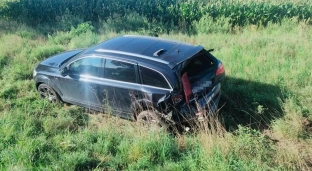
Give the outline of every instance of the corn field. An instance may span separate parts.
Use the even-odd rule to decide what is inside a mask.
[[[95,23],[102,21],[112,20],[124,17],[134,13],[144,18],[150,22],[155,22],[178,27],[187,26],[191,27],[193,22],[198,21],[204,16],[208,16],[215,20],[222,18],[228,18],[230,26],[242,26],[250,24],[266,26],[269,22],[278,23],[287,18],[295,18],[299,21],[303,21],[311,24],[312,8],[312,2],[301,0],[286,0],[282,1],[276,0],[267,1],[261,0],[256,1],[224,0],[220,1],[212,0],[199,0],[195,1],[185,0],[99,0],[46,0],[0,0],[0,17],[7,19],[14,19],[32,25],[37,25],[43,23],[54,23],[60,21],[63,16],[73,16],[80,19],[84,22],[88,21]]]

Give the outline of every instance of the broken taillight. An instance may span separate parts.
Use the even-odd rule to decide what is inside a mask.
[[[218,66],[218,68],[216,72],[216,76],[217,76],[225,72],[225,70],[223,64],[220,62]]]

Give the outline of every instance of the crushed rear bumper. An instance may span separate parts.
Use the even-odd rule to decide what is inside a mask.
[[[218,106],[221,94],[221,84],[219,83],[207,94],[198,99],[191,99],[188,105],[186,103],[181,106],[180,107],[173,116],[173,120],[176,122],[186,122],[190,120],[198,119],[200,117],[205,114],[207,115],[211,115],[216,113],[218,109]]]

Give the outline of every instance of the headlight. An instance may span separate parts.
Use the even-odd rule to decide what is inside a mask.
[[[33,76],[34,78],[37,74],[36,70],[34,70],[33,72]]]

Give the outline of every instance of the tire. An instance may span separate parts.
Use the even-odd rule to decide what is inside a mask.
[[[147,111],[143,111],[137,115],[137,122],[141,124],[143,126],[149,128],[156,129],[160,129],[165,130],[169,127],[168,126],[161,118],[157,113],[157,112],[150,110],[145,110]]]
[[[58,103],[60,102],[60,98],[59,96],[54,89],[53,89],[49,86],[43,83],[39,85],[37,90],[41,98],[46,99],[50,102],[53,103]]]

